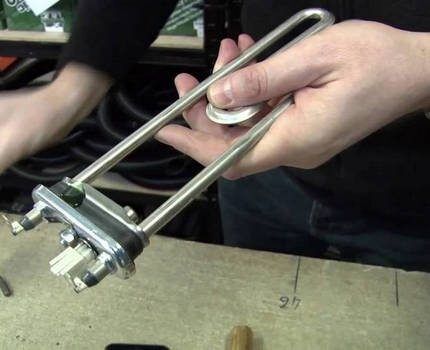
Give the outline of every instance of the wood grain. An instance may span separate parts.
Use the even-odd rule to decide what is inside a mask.
[[[156,236],[138,259],[136,275],[125,281],[110,276],[98,286],[79,295],[74,294],[63,279],[54,276],[49,272],[48,261],[61,251],[58,242],[58,226],[44,224],[37,229],[17,237],[11,236],[4,225],[0,225],[0,275],[6,278],[15,294],[8,298],[0,297],[0,349],[101,349],[111,343],[161,344],[172,350],[206,349],[225,350],[229,331],[236,325],[247,325],[253,330],[253,350],[302,349],[428,349],[430,342],[430,275],[423,273],[397,271],[398,307],[396,303],[396,286],[393,269],[305,258],[300,259],[300,270],[297,279],[298,259],[294,256],[245,250],[183,241]]]

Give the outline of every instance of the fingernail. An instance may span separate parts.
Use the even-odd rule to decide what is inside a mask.
[[[212,73],[213,72],[214,73],[221,68],[222,65],[220,64],[215,63],[213,69]]]
[[[180,88],[179,90],[177,79],[179,77],[175,77],[174,81],[175,87],[177,91],[179,97],[182,97],[184,93],[183,92]]]
[[[167,140],[164,135],[164,134],[161,129],[157,134],[155,134],[154,138],[158,141],[165,144],[168,144]]]
[[[230,80],[228,79],[224,79],[215,83],[209,88],[208,93],[208,97],[211,103],[220,108],[225,108],[229,107],[232,103],[233,99]]]

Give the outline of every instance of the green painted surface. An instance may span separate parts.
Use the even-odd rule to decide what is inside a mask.
[[[196,36],[203,36],[203,0],[180,0],[176,8],[170,17],[168,21],[161,32],[162,35],[173,35]]]
[[[6,18],[5,13],[3,8],[3,4],[4,3],[0,2],[0,29],[5,29],[6,27]]]
[[[51,31],[70,32],[72,24],[77,1],[75,0],[62,0],[43,13],[39,16],[35,16],[34,14],[26,4],[24,0],[1,0],[3,7],[8,29],[13,30],[40,31]],[[203,0],[180,0],[176,8],[160,33],[163,35],[203,36]]]
[[[3,0],[3,5],[6,17],[8,30],[46,31],[69,32],[72,25],[74,9],[76,5],[76,0],[62,0],[37,17],[34,14],[26,4],[24,0]]]

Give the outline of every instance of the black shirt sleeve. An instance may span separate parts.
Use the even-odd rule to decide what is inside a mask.
[[[70,39],[63,50],[59,63],[60,68],[72,61],[83,63],[103,72],[116,79],[122,78],[129,70],[131,65],[140,57],[156,38],[176,5],[178,0],[80,0],[78,6],[76,16]]]

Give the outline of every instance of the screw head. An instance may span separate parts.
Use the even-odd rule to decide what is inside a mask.
[[[62,230],[60,233],[60,244],[61,244],[65,247],[69,247],[69,246],[73,247],[76,243],[76,239],[77,237],[76,233],[73,228],[69,228]]]
[[[132,222],[137,223],[138,223],[139,218],[137,214],[134,209],[133,209],[129,206],[125,206],[124,208],[126,215]]]

